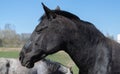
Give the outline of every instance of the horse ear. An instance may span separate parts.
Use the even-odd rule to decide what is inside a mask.
[[[60,10],[60,7],[58,5],[55,10]]]
[[[50,9],[42,3],[43,8],[45,12],[45,14],[46,14],[48,19],[52,19],[56,17],[56,14]]]

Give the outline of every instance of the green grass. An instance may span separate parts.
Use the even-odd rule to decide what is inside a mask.
[[[18,58],[19,54],[19,52],[17,51],[0,51],[0,57],[9,58]]]
[[[78,74],[78,69],[76,65],[75,65],[71,59],[67,54],[63,52],[60,52],[52,55],[50,55],[47,57],[45,58],[48,58],[53,61],[55,61],[61,63],[66,66],[71,67],[72,67],[73,72],[74,74]],[[12,51],[14,50],[10,51],[0,51],[0,57],[9,58],[18,58],[19,56],[19,51],[16,50]]]

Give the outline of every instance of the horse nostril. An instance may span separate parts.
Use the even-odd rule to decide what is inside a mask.
[[[19,60],[23,60],[22,59],[24,55],[23,51],[22,53],[21,51],[19,55]]]
[[[19,60],[22,64],[24,57],[24,56],[23,52],[21,52],[19,58]]]
[[[21,56],[20,55],[19,60],[21,60]]]
[[[22,60],[23,61],[21,56],[20,55],[19,60],[22,64]]]
[[[38,45],[38,43],[35,43],[35,45]]]

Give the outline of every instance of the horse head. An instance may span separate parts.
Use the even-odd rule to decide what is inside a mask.
[[[60,15],[62,12],[58,6],[57,9],[53,10],[52,10],[47,7],[42,3],[44,11],[45,11],[45,14],[41,17],[41,21],[37,26],[33,32],[30,38],[23,47],[20,53],[20,60],[22,65],[27,67],[29,68],[33,67],[35,62],[44,58],[49,54],[55,53],[56,52],[62,49],[64,50],[66,47],[66,42],[68,38],[65,36],[68,35],[69,38],[69,35],[68,34],[71,33],[71,29],[75,28],[74,25],[69,25],[69,23],[74,24],[74,22],[73,22],[69,19],[65,17]],[[66,14],[61,14],[64,15],[66,16]],[[69,15],[68,16],[69,18]],[[68,32],[70,33],[67,33]]]

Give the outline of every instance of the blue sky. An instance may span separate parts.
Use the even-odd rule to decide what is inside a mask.
[[[42,8],[41,2],[42,2],[47,6],[52,9],[55,9],[58,4],[62,10],[65,10],[75,14],[78,16],[79,16],[80,19],[88,21],[94,24],[99,30],[105,34],[109,33],[110,35],[114,35],[115,39],[118,33],[119,35],[120,31],[120,0],[86,0],[0,0],[0,26],[2,29],[4,25],[9,23],[15,26],[15,29],[17,33],[31,33],[39,22],[38,20],[42,15],[44,12]]]

